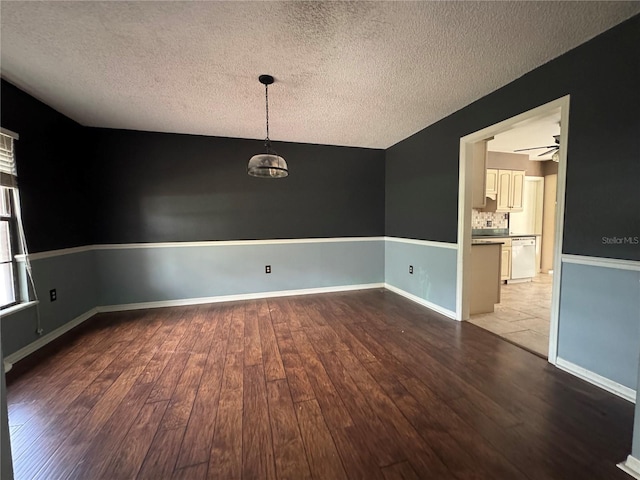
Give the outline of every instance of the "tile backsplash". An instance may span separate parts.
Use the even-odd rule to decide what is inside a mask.
[[[472,229],[479,229],[488,228],[497,229],[504,229],[508,228],[508,213],[486,212],[474,209],[472,211]]]

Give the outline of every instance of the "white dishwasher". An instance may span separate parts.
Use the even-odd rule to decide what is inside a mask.
[[[536,237],[520,237],[512,238],[512,255],[511,276],[511,280],[516,280],[524,281],[532,279],[536,273]]]

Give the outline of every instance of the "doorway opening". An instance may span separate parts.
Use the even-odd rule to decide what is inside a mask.
[[[556,363],[557,351],[559,297],[561,277],[560,262],[562,244],[569,116],[569,95],[461,138],[460,151],[457,293],[456,315],[459,320],[469,321]]]

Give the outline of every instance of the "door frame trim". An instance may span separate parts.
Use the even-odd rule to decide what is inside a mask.
[[[458,247],[456,289],[456,320],[463,321],[469,319],[471,235],[472,187],[472,144],[496,135],[514,127],[519,122],[544,115],[560,108],[560,140],[558,178],[557,184],[554,250],[553,275],[548,361],[555,365],[557,361],[560,289],[561,281],[561,263],[563,239],[567,161],[567,151],[569,123],[570,94],[460,138],[459,173],[458,231],[457,238]]]

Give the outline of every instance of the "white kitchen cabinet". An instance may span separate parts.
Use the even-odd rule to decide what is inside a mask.
[[[486,186],[485,195],[495,200],[496,198],[498,186],[498,169],[486,169],[486,178],[485,182]]]
[[[525,176],[525,171],[512,171],[511,180],[510,197],[511,201],[510,212],[519,212],[523,211],[524,186]]]
[[[499,212],[508,212],[510,208],[511,176],[511,170],[498,170],[498,184],[497,188],[496,211]]]
[[[512,246],[503,246],[501,256],[501,272],[500,276],[501,280],[509,280],[511,277]]]
[[[514,170],[498,170],[497,181],[497,185],[496,212],[519,212],[523,210],[523,199],[525,172]]]
[[[507,237],[505,238],[496,238],[491,240],[493,241],[502,243],[500,267],[500,277],[501,281],[508,280],[511,278],[512,250],[512,239]]]

